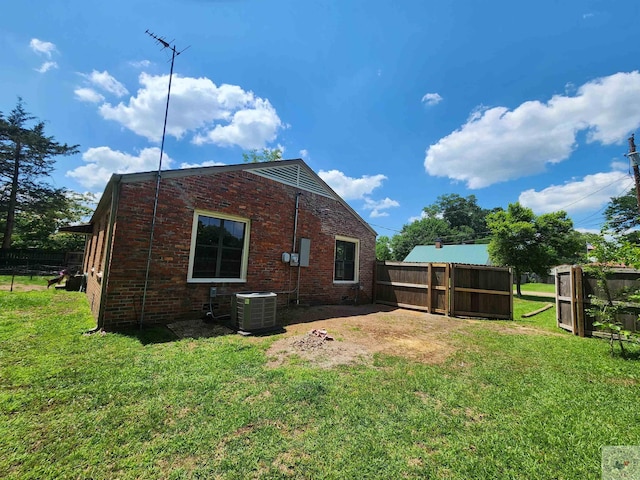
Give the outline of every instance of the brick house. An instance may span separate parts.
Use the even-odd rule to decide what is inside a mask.
[[[88,236],[83,267],[87,277],[87,296],[98,327],[108,329],[141,324],[166,324],[176,320],[201,317],[209,301],[210,287],[216,287],[219,296],[230,296],[238,292],[276,292],[279,306],[292,302],[304,304],[368,303],[372,301],[376,232],[301,160],[221,166],[162,171],[148,278],[146,274],[156,186],[156,172],[112,175],[86,230]]]

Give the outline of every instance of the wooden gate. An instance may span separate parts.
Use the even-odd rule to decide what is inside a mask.
[[[509,268],[461,264],[453,264],[451,268],[451,316],[464,316],[503,319],[513,319],[513,283],[512,274]]]
[[[375,273],[375,302],[405,308],[416,309],[438,314],[491,318],[512,318],[513,313],[512,290],[512,278],[510,269],[494,267],[443,263],[377,262]]]

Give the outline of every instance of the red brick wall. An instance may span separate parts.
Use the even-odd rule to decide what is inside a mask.
[[[95,318],[98,317],[101,298],[101,294],[103,275],[105,263],[105,251],[109,218],[109,212],[107,211],[97,217],[93,226],[93,231],[86,248],[83,266],[84,271],[87,275],[87,284],[86,291],[90,307]]]
[[[298,269],[281,262],[282,252],[292,252],[296,194],[300,190],[244,171],[235,171],[206,176],[162,179],[154,237],[154,243],[145,310],[145,323],[167,323],[184,318],[199,318],[203,313],[203,305],[209,303],[209,286],[216,286],[220,295],[243,291],[264,291],[285,292],[295,289]],[[375,235],[338,202],[303,190],[299,202],[297,237],[311,239],[310,267],[301,267],[299,298],[300,304],[332,304],[355,300],[356,292],[358,303],[371,303],[375,254]],[[146,182],[122,184],[117,216],[104,312],[104,323],[107,328],[137,323],[140,318],[155,186],[155,179]],[[246,283],[187,283],[187,276],[194,209],[243,217],[250,220],[250,237],[247,279]],[[360,288],[333,283],[335,235],[360,239],[359,276]],[[297,299],[294,293],[279,295],[279,303]],[[95,289],[89,286],[88,293]]]

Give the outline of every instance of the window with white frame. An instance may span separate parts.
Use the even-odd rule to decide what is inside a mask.
[[[241,282],[246,281],[249,239],[249,219],[214,213],[201,212],[195,211],[193,222],[188,277],[189,282],[209,282],[214,281],[223,282]]]
[[[334,282],[340,282],[353,283],[358,281],[358,276],[359,240],[351,238],[337,236],[335,244],[335,255],[334,278]]]

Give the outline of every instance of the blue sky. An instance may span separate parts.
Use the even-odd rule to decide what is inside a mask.
[[[157,169],[171,55],[144,33],[148,29],[185,50],[176,60],[163,165],[170,167],[242,163],[242,153],[252,148],[282,148],[285,158],[302,158],[382,235],[392,235],[443,194],[476,195],[481,207],[505,206],[518,200],[538,213],[566,209],[579,230],[600,230],[603,209],[610,197],[624,193],[634,183],[626,157],[628,135],[640,128],[640,82],[638,41],[640,2],[623,0],[593,1],[403,1],[349,0],[303,1],[283,0],[81,1],[49,2],[24,0],[5,4],[0,21],[0,110],[7,115],[21,95],[29,111],[47,123],[47,132],[61,141],[80,145],[80,154],[59,160],[51,183],[81,192],[101,192],[112,173]]]

